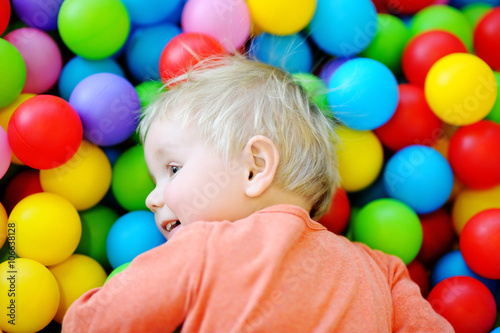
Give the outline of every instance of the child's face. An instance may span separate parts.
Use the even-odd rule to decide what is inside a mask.
[[[247,216],[246,207],[246,198],[243,186],[246,175],[241,163],[235,158],[227,169],[223,159],[212,152],[207,144],[201,140],[199,130],[195,127],[182,127],[179,122],[170,120],[161,120],[152,124],[149,130],[144,144],[145,158],[152,177],[156,184],[155,188],[146,199],[146,204],[151,211],[155,213],[155,218],[158,228],[167,239],[182,227],[196,221],[234,220]],[[179,227],[171,228],[172,224],[176,226],[176,221],[180,221]]]

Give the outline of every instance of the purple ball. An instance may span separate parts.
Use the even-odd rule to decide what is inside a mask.
[[[318,76],[328,87],[329,83],[329,82],[333,74],[340,66],[341,65],[347,61],[352,59],[355,57],[340,57],[338,58],[332,59],[325,63],[325,64],[322,68]]]
[[[123,142],[133,134],[138,124],[141,106],[138,95],[133,85],[126,79],[118,75],[110,73],[96,73],[85,78],[77,84],[70,96],[69,102],[79,114],[82,121],[85,139],[100,146],[111,146]]]
[[[19,18],[28,26],[33,27],[46,31],[57,30],[57,22],[59,10],[64,0],[53,0],[49,1],[33,0],[12,0],[12,3],[14,10]]]

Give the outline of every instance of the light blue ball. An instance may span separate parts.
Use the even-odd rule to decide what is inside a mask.
[[[185,3],[185,0],[150,0],[146,1],[142,0],[121,0],[127,9],[132,24],[139,26],[153,25],[167,20],[170,16],[178,11],[179,7]]]
[[[422,145],[411,145],[401,149],[392,156],[387,163],[383,174],[386,191],[390,197],[397,199],[405,203],[415,210],[419,214],[425,214],[433,212],[442,206],[448,199],[452,191],[454,179],[452,170],[448,161],[434,148]]]
[[[318,0],[315,13],[309,25],[309,30],[311,37],[319,48],[329,54],[339,57],[345,57],[358,54],[366,48],[372,41],[377,31],[378,19],[376,9],[371,0]]]
[[[261,33],[252,40],[249,52],[251,56],[264,63],[281,68],[290,73],[310,73],[312,68],[312,51],[306,39],[299,34],[280,36],[274,35],[267,33]]]
[[[482,277],[472,271],[467,265],[464,260],[460,250],[456,250],[448,253],[441,257],[436,263],[432,271],[431,276],[431,284],[433,287],[442,281],[450,277],[459,276],[467,276],[475,278],[483,283],[494,294],[497,288],[497,280],[493,280]]]
[[[345,126],[355,130],[373,130],[383,125],[392,117],[396,110],[399,99],[398,83],[394,75],[385,65],[378,61],[366,58],[355,58],[344,63],[336,70],[332,76],[328,85],[329,91],[327,96],[328,102],[336,118],[342,122]]]
[[[125,263],[132,261],[138,255],[166,242],[166,240],[157,228],[153,213],[149,211],[138,210],[127,213],[118,218],[111,228],[108,234],[106,244],[107,257],[111,265],[114,269]]]
[[[148,80],[160,80],[159,67],[159,60],[163,50],[168,42],[174,37],[181,33],[181,29],[177,26],[172,24],[161,24],[158,25],[140,28],[136,29],[129,38],[126,49],[126,60],[127,66],[130,72],[135,79],[141,82]]]
[[[114,59],[110,58],[99,60],[89,60],[76,56],[64,66],[59,77],[58,86],[60,97],[68,101],[74,88],[75,88],[78,83],[88,76],[99,73],[112,73],[124,77],[126,76],[123,70]]]

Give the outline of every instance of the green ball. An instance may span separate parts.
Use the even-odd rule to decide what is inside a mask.
[[[26,66],[21,54],[12,44],[4,39],[0,39],[0,108],[7,106],[19,96],[24,86],[26,79]]]
[[[295,82],[297,82],[305,91],[309,97],[312,102],[315,103],[325,116],[332,118],[333,114],[328,104],[327,96],[328,90],[324,82],[313,74],[309,73],[293,73],[292,76]]]
[[[470,26],[474,29],[481,18],[489,12],[493,7],[492,5],[484,3],[473,3],[463,7],[461,10],[462,11],[469,22]]]
[[[378,14],[378,30],[370,45],[359,55],[379,61],[385,65],[396,75],[401,73],[401,59],[404,48],[410,37],[410,33],[403,21],[395,16],[388,14]]]
[[[408,206],[397,200],[384,198],[372,201],[363,207],[356,216],[353,222],[353,235],[355,241],[364,243],[373,249],[397,256],[406,264],[410,263],[417,255],[421,247],[423,238],[423,233],[421,224],[417,214]]]
[[[160,92],[165,91],[163,83],[160,81],[149,80],[151,81],[145,81],[137,85],[135,88],[140,100],[141,106],[143,108],[147,107],[158,95]]]
[[[473,46],[473,31],[471,26],[465,15],[459,10],[447,5],[432,5],[421,10],[414,15],[410,23],[410,32],[412,37],[417,35],[425,31],[439,29],[447,31],[456,35],[466,46],[469,51],[471,51]]]
[[[485,118],[486,119],[493,121],[499,124],[500,124],[500,93],[499,93],[493,106],[491,111],[489,113]],[[500,85],[500,73],[495,71],[493,71],[496,80],[497,86],[498,88]]]
[[[127,40],[130,30],[130,19],[125,6],[120,0],[65,0],[61,5],[58,16],[58,30],[65,45],[73,52],[81,57],[93,60],[97,60],[107,58],[120,50]]]
[[[116,161],[113,167],[113,173],[111,187],[112,192],[117,202],[124,208],[129,211],[142,210],[148,210],[145,201],[150,192],[154,189],[155,185],[149,173],[144,157],[143,145],[137,145],[130,148],[121,154]]]
[[[119,266],[111,272],[105,281],[105,283],[111,278],[118,273],[126,269],[130,264],[130,262],[126,263],[125,263]]]
[[[81,254],[89,256],[99,262],[103,268],[107,270],[111,267],[108,260],[106,250],[106,241],[109,231],[114,223],[119,217],[118,213],[106,206],[102,205],[98,205],[84,211],[79,212],[82,224],[82,234],[80,242],[75,252]]]

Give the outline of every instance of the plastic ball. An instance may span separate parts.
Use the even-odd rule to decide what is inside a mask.
[[[496,6],[500,5],[500,1],[498,0],[450,0],[450,5],[451,5],[458,8],[462,8],[465,6],[470,5],[470,4],[479,2],[484,4],[488,4],[492,6]]]
[[[414,260],[408,264],[407,267],[410,277],[420,288],[422,296],[426,297],[430,290],[430,285],[428,273],[424,266],[419,260]]]
[[[500,8],[494,8],[479,21],[475,30],[474,31],[474,48],[476,55],[482,59],[496,71],[500,71]]]
[[[112,181],[111,188],[114,195],[119,204],[124,208],[130,211],[147,209],[145,201],[150,192],[154,189],[154,184],[149,173],[144,157],[144,150],[142,145],[136,145],[123,152],[113,166]]]
[[[39,170],[29,168],[25,168],[16,174],[9,182],[5,188],[3,202],[7,211],[10,213],[16,204],[24,198],[32,194],[36,193],[43,192],[40,182],[39,174]]]
[[[427,7],[415,14],[412,19],[410,25],[410,31],[412,36],[415,36],[423,32],[431,30],[444,30],[454,34],[464,43],[468,50],[472,50],[472,45],[473,39],[471,26],[463,13],[457,9],[446,5],[433,5],[428,7]]]
[[[455,239],[455,232],[451,218],[444,208],[441,208],[429,214],[419,215],[419,217],[423,231],[423,240],[421,248],[418,254],[417,259],[425,265],[429,266],[432,265],[446,253],[450,250]]]
[[[252,39],[249,51],[251,56],[264,63],[281,68],[288,72],[293,73],[303,72],[306,73],[310,72],[312,67],[312,51],[306,39],[299,34],[284,36],[273,35],[266,33],[262,33]]]
[[[328,212],[319,219],[318,222],[325,226],[328,230],[337,234],[343,234],[346,229],[349,222],[350,217],[351,213],[351,208],[350,203],[345,190],[341,188],[337,188],[335,193],[333,197],[331,206]]]
[[[69,103],[59,97],[50,95],[39,95],[28,99],[21,104],[12,115],[7,131],[10,145],[14,154],[26,165],[36,169],[48,169],[56,167],[65,163],[75,154],[81,143],[83,134],[82,123],[78,114]]]
[[[448,278],[456,276],[466,276],[474,278],[483,283],[492,293],[496,291],[497,287],[497,281],[485,278],[480,276],[471,270],[469,266],[466,263],[460,250],[454,250],[443,255],[435,264],[431,273],[431,285],[434,286]]]
[[[125,73],[118,63],[114,59],[110,58],[99,60],[90,60],[77,56],[75,56],[65,64],[61,72],[58,83],[59,96],[68,101],[73,90],[80,81],[91,75],[99,73],[112,73],[120,76],[125,77]]]
[[[89,290],[103,286],[107,276],[106,272],[97,261],[87,256],[79,254],[73,254],[66,260],[58,264],[49,267],[50,272],[52,273],[57,281],[60,291],[60,299],[59,306],[54,318],[55,322],[62,323],[64,316],[71,304],[83,294]]]
[[[383,125],[392,117],[396,110],[399,98],[398,84],[394,75],[386,66],[376,60],[364,58],[358,58],[346,62],[337,69],[331,78],[329,83],[328,102],[333,111],[334,115],[345,125],[356,130],[372,130]]]
[[[64,0],[55,0],[48,2],[44,2],[37,0],[12,0],[13,8],[17,15],[26,25],[46,31],[57,30],[57,19],[60,8]]]
[[[206,34],[198,33],[183,32],[170,40],[164,48],[161,54],[159,63],[160,77],[165,84],[170,80],[186,72],[193,66],[200,61],[214,55],[221,55],[225,54],[225,50],[221,44],[214,38]]]
[[[115,74],[109,73],[99,73],[88,76],[78,83],[71,94],[69,102],[75,109],[78,113],[83,123],[83,128],[84,138],[91,142],[101,146],[109,146],[118,144],[124,141],[132,135],[136,129],[138,123],[140,112],[140,104],[139,99],[134,87],[127,79]]]
[[[155,221],[154,214],[149,211],[141,211],[128,212],[119,218],[112,226],[108,234],[106,245],[108,259],[112,267],[116,268],[121,265],[130,261],[140,254],[166,242],[164,237],[157,228]]]
[[[339,164],[339,170],[342,188],[349,192],[359,191],[367,187],[374,182],[377,177],[380,173],[383,163],[383,150],[382,145],[377,137],[370,131],[357,131],[341,126],[337,130],[340,142],[337,148],[337,152]]]
[[[486,189],[491,188],[500,184],[500,124],[487,120],[483,120],[471,125],[461,127],[455,132],[451,138],[449,148],[449,160],[454,172],[455,176],[466,186],[473,189]]]
[[[181,0],[171,0],[167,1],[161,0],[151,0],[147,1],[137,0],[121,0],[127,9],[130,17],[131,23],[137,26],[142,26],[155,25],[168,20],[168,18],[174,14],[177,9],[183,5],[185,1]]]
[[[465,6],[461,9],[473,29],[475,29],[480,20],[493,8],[493,6],[489,4],[481,2],[477,3],[473,3]]]
[[[410,37],[409,29],[405,25],[402,20],[395,16],[387,14],[378,14],[379,27],[375,36],[371,43],[360,54],[360,56],[377,60],[386,66],[395,74],[399,74],[401,71],[401,58],[404,48]]]
[[[130,264],[130,262],[128,262],[123,264],[122,264],[116,268],[110,273],[105,282],[106,282],[114,276],[119,273],[125,270]]]
[[[419,34],[411,39],[405,46],[402,56],[402,68],[406,78],[411,83],[424,87],[426,77],[430,69],[435,62],[448,54],[457,53],[467,53],[467,49],[464,43],[455,35],[449,32],[441,30],[431,30]]]
[[[5,107],[15,100],[21,92],[25,84],[26,78],[26,66],[21,54],[14,45],[2,38],[0,38],[0,71],[2,74],[0,77],[0,91],[3,91],[0,95],[0,107]]]
[[[324,82],[319,78],[313,74],[309,73],[293,73],[292,76],[295,82],[297,82],[305,91],[309,97],[311,101],[313,101],[323,113],[326,116],[331,118],[333,116],[330,109],[328,105],[327,94],[327,88]]]
[[[460,248],[464,259],[467,264],[474,272],[483,277],[496,280],[500,278],[500,244],[498,235],[500,235],[500,209],[489,209],[480,212],[471,218],[464,227],[460,236]]]
[[[0,264],[0,294],[3,295],[0,299],[0,305],[4,312],[0,319],[0,328],[5,331],[14,333],[19,332],[37,332],[41,330],[51,322],[57,311],[59,304],[60,291],[56,280],[50,271],[42,264],[34,260],[26,258],[18,258],[12,261],[5,261]],[[8,322],[14,320],[15,326]],[[8,292],[13,288],[16,292]],[[14,265],[14,270],[10,265]]]
[[[498,94],[497,93],[497,98],[491,110],[485,118],[485,119],[494,121],[495,122],[499,124],[500,124],[500,98],[498,98]],[[496,80],[497,86],[500,86],[500,73],[495,71],[494,70],[494,75]]]
[[[0,0],[0,35],[2,35],[7,27],[9,23],[11,12],[11,8],[10,1],[8,0]]]
[[[141,105],[142,110],[147,106],[158,96],[161,91],[164,91],[163,85],[161,81],[148,80],[140,83],[135,88],[139,98]]]
[[[8,232],[7,224],[8,218],[7,212],[1,202],[0,203],[0,249],[6,243]]]
[[[341,65],[350,60],[354,58],[355,57],[341,57],[337,58],[333,58],[329,60],[322,66],[318,76],[325,84],[327,86],[328,86],[331,78],[335,72]]]
[[[390,197],[400,200],[408,205],[419,214],[425,214],[433,212],[445,204],[451,193],[453,185],[453,172],[447,160],[437,151],[431,147],[420,145],[410,145],[398,151],[390,158],[385,167],[384,174],[384,184],[387,192]]]
[[[53,265],[61,262],[68,258],[73,253],[77,246],[81,236],[81,221],[77,211],[73,205],[67,200],[56,194],[42,192],[31,195],[21,200],[14,208],[9,217],[9,222],[14,224],[16,235],[15,251],[20,257],[33,259],[47,266]]]
[[[9,122],[12,116],[12,115],[19,105],[28,99],[34,96],[36,96],[35,94],[27,93],[21,93],[15,100],[8,105],[2,108],[0,108],[0,126],[6,131],[7,131]]]
[[[60,35],[65,45],[74,53],[85,58],[95,60],[107,58],[120,50],[125,43],[128,37],[130,29],[130,20],[125,5],[119,0],[65,0],[61,6],[58,17],[58,26]]]
[[[375,132],[385,146],[394,151],[413,144],[419,144],[432,145],[439,137],[442,133],[442,121],[432,112],[425,98],[424,89],[419,86],[411,84],[399,84],[399,100],[397,108],[394,114],[388,122],[375,130]]]
[[[358,54],[366,48],[372,41],[377,31],[378,25],[378,19],[375,7],[371,0],[342,0],[338,1],[322,0],[318,0],[316,10],[312,19],[309,25],[309,29],[312,39],[318,47],[327,53],[339,57],[345,57]]]
[[[353,221],[353,230],[354,240],[364,243],[373,249],[380,250],[386,253],[397,256],[406,264],[410,263],[417,255],[421,247],[423,235],[421,225],[417,215],[411,208],[398,200],[390,199],[378,199],[368,204],[361,209]]]
[[[459,235],[467,222],[471,218],[476,214],[484,210],[492,208],[500,208],[500,186],[498,186],[493,188],[485,190],[476,190],[465,188],[458,193],[453,204],[452,211],[452,218],[455,230]]]
[[[435,114],[445,122],[449,124],[460,126],[472,124],[484,118],[491,110],[495,102],[497,95],[497,89],[495,77],[490,67],[482,60],[475,55],[463,53],[454,53],[443,57],[436,62],[430,69],[425,81],[425,95],[429,105]]]
[[[220,1],[218,0],[189,0],[185,5],[183,9],[181,23],[183,32],[195,32],[204,33],[213,37],[220,42],[227,52],[233,53],[244,45],[250,36],[251,22],[249,6],[245,0]],[[288,9],[291,6],[287,4]]]
[[[46,92],[56,83],[61,71],[62,65],[62,57],[59,48],[55,42],[48,34],[41,30],[35,28],[25,27],[9,32],[4,38],[11,43],[18,49],[22,56],[26,66],[26,81],[22,92],[38,94]]]
[[[390,13],[399,14],[414,14],[426,7],[434,4],[436,0],[421,0],[417,1],[413,0],[382,0],[382,2],[386,7]]]
[[[479,333],[488,333],[493,328],[497,314],[495,301],[491,292],[480,282],[473,278],[465,276],[456,276],[447,279],[441,282],[433,288],[429,294],[427,299],[435,311],[446,319],[453,327],[456,333],[476,332]]]
[[[10,165],[11,161],[12,151],[9,144],[7,134],[3,128],[0,128],[0,179],[4,176],[8,169]]]
[[[298,32],[304,28],[311,20],[314,14],[317,9],[316,0],[294,0],[290,1],[282,0],[269,1],[263,0],[248,0],[248,4],[252,19],[259,28],[269,33],[277,35],[290,35]]]
[[[108,269],[110,266],[106,252],[106,242],[107,236],[113,224],[119,217],[118,213],[114,210],[104,205],[98,205],[87,210],[80,212],[80,216],[82,224],[82,235],[75,253],[84,254],[96,260],[103,268]]]
[[[99,147],[84,140],[76,153],[69,161],[58,167],[40,171],[40,180],[43,191],[57,194],[63,197],[72,203],[78,211],[88,209],[96,205],[104,196],[107,192],[111,184],[112,170],[111,165],[106,155]]]

